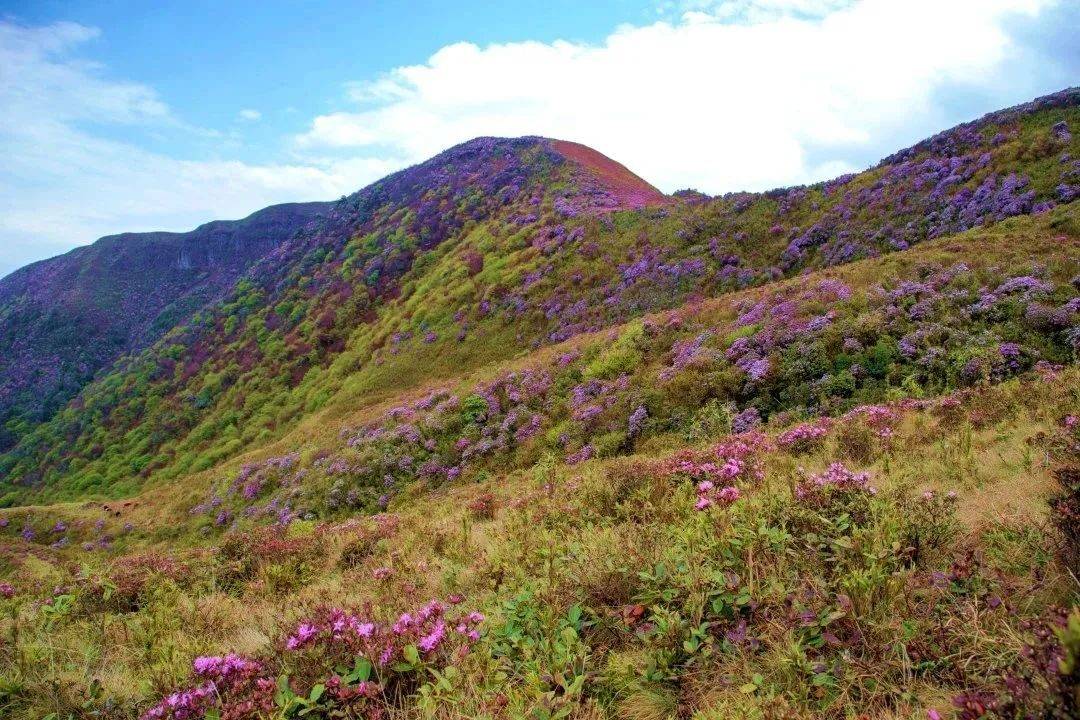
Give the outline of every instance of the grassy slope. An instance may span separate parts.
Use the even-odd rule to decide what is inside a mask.
[[[267,657],[273,668],[303,677],[304,662],[280,652],[280,638],[319,605],[372,606],[372,614],[388,617],[429,598],[459,592],[489,616],[485,637],[444,687],[394,709],[394,716],[547,717],[798,717],[823,716],[924,717],[927,706],[944,709],[953,693],[990,684],[1016,661],[1026,637],[1020,621],[1037,617],[1050,605],[1076,603],[1078,586],[1055,559],[1056,537],[1044,525],[1061,417],[1080,406],[1080,377],[1072,367],[1055,380],[1013,380],[964,395],[959,410],[932,408],[906,413],[888,450],[874,443],[866,454],[852,458],[852,435],[839,430],[811,454],[765,453],[766,478],[731,509],[708,515],[694,512],[692,486],[669,477],[654,461],[687,444],[680,433],[656,433],[630,458],[605,459],[570,467],[544,460],[428,490],[418,484],[399,495],[391,508],[398,527],[374,543],[375,527],[369,519],[326,525],[294,521],[287,534],[296,545],[269,557],[248,549],[255,562],[238,580],[223,549],[243,533],[202,535],[205,523],[187,513],[214,482],[235,472],[241,460],[151,489],[126,505],[81,503],[3,511],[10,521],[3,572],[20,590],[2,632],[18,639],[3,646],[1,703],[16,718],[78,711],[94,678],[120,718],[183,681],[194,655],[232,650]],[[1033,257],[1050,264],[1076,262],[1076,238],[1066,234],[1072,213],[1019,220],[826,272],[861,289],[917,267],[966,259],[975,266],[1025,267]],[[835,459],[872,472],[881,494],[854,536],[856,553],[810,551],[799,504],[787,499],[799,466],[816,471]],[[250,461],[299,449],[308,461],[321,449],[341,447],[340,428],[375,420],[384,409],[443,384],[431,373],[406,394],[346,395],[304,420],[286,438],[241,458]],[[913,514],[907,498],[926,488],[959,492],[958,507],[919,520],[918,530],[952,527],[950,542],[929,543],[916,563],[889,543]],[[708,605],[731,571],[761,610],[740,609],[761,647],[725,646],[722,637],[736,619]],[[834,621],[841,645],[833,647],[783,618],[791,599],[822,614],[838,610],[838,592],[854,599],[855,607]],[[106,553],[49,547],[48,526],[63,519],[82,540],[100,517],[117,539]],[[765,295],[771,288],[709,300],[691,311],[701,323],[730,322],[738,302]],[[568,349],[610,344],[608,332],[586,334],[516,361],[519,368],[542,364]],[[971,549],[979,566],[941,591],[930,586],[933,571],[955,574]],[[36,603],[60,586],[68,588],[73,607],[53,618]],[[447,370],[444,381],[463,390],[506,369],[502,364],[463,378]],[[28,516],[40,533],[35,543],[22,543],[12,537]],[[623,619],[638,604],[654,629],[645,633]],[[831,505],[815,521],[830,524],[855,506]],[[493,517],[467,507],[484,493],[492,493]],[[109,576],[118,587],[118,600],[102,601],[100,579]],[[377,566],[394,569],[389,581],[371,579]],[[789,540],[768,539],[768,528],[791,531]],[[993,597],[1007,597],[1008,611],[988,605]],[[588,625],[568,621],[578,605]],[[127,567],[137,556],[163,558]],[[852,640],[852,622],[864,640]]]
[[[359,606],[367,602],[390,617],[413,600],[460,592],[491,617],[492,633],[506,617],[503,602],[529,592],[538,598],[523,605],[535,617],[537,638],[550,636],[569,607],[580,603],[600,625],[574,642],[583,659],[577,671],[590,674],[584,696],[555,697],[541,675],[565,669],[541,652],[534,660],[540,673],[492,659],[484,644],[462,666],[455,688],[436,704],[439,717],[493,717],[505,697],[512,717],[539,708],[572,707],[574,717],[668,717],[677,709],[704,717],[757,716],[779,703],[797,712],[835,716],[858,710],[876,717],[918,718],[926,706],[944,708],[953,692],[994,677],[1019,652],[1024,637],[1008,617],[985,606],[987,596],[1007,591],[1015,618],[1034,617],[1048,604],[1076,602],[1077,585],[1053,563],[1054,543],[1045,527],[1046,501],[1053,485],[1041,446],[1031,439],[1054,432],[1060,417],[1080,402],[1080,379],[1073,370],[1056,383],[1018,383],[977,394],[966,406],[995,413],[991,423],[975,428],[923,413],[911,413],[897,434],[893,451],[866,462],[881,490],[960,492],[957,533],[953,548],[938,548],[921,568],[892,572],[871,607],[854,615],[878,650],[945,626],[953,628],[944,668],[926,672],[907,669],[902,657],[856,652],[835,693],[806,694],[812,673],[785,665],[800,647],[780,622],[755,626],[765,648],[760,654],[719,652],[677,672],[678,681],[643,681],[653,644],[636,642],[630,630],[607,627],[626,606],[641,601],[653,611],[694,603],[693,593],[710,586],[720,557],[707,552],[723,537],[692,511],[690,493],[638,472],[633,458],[590,463],[580,468],[518,472],[484,484],[448,488],[394,509],[399,528],[355,566],[341,559],[374,531],[366,521],[317,530],[298,525],[289,536],[312,539],[318,551],[265,560],[249,582],[227,590],[215,589],[225,571],[206,552],[163,550],[189,568],[177,583],[153,574],[136,600],[136,612],[106,612],[83,609],[44,626],[29,605],[18,611],[17,660],[6,650],[4,672],[14,691],[6,698],[11,717],[40,717],[48,711],[74,711],[92,679],[102,682],[105,697],[119,703],[118,716],[183,679],[194,655],[231,651],[257,655],[275,651],[276,641],[312,610],[323,605]],[[932,568],[944,569],[968,547],[984,557],[980,593],[935,599],[933,607],[946,617],[928,618],[904,599]],[[771,497],[784,494],[796,466],[818,469],[846,452],[833,440],[809,455],[770,454],[766,485],[739,509],[753,528]],[[755,600],[778,603],[790,589],[816,580],[796,557],[784,567],[759,548]],[[40,596],[73,581],[70,567],[52,557],[21,557],[15,579],[24,593]],[[494,518],[476,519],[466,505],[485,491],[494,494]],[[650,584],[676,591],[676,602],[650,602]],[[371,580],[375,567],[392,567],[396,573],[390,581]],[[749,697],[738,689],[759,673],[761,689]],[[733,563],[745,573],[754,561],[743,548]],[[654,572],[659,562],[671,573],[661,581],[639,579]],[[140,552],[141,541],[131,541],[126,552]],[[87,574],[97,578],[101,566],[92,562]]]
[[[794,261],[788,272],[888,250],[890,241],[923,239],[930,231],[925,190],[914,190],[915,177],[893,177],[902,163],[897,159],[838,183],[763,195],[740,194],[707,202],[681,201],[665,209],[615,213],[607,223],[591,218],[563,219],[553,209],[553,197],[576,183],[571,177],[541,175],[540,216],[534,224],[518,228],[504,212],[464,226],[435,247],[418,254],[393,293],[362,309],[342,300],[341,286],[365,287],[355,257],[365,257],[363,248],[391,237],[390,247],[415,245],[413,209],[384,208],[374,229],[334,239],[305,256],[283,296],[242,290],[211,317],[209,335],[181,330],[166,342],[95,384],[56,421],[29,432],[20,448],[0,459],[0,470],[12,484],[4,502],[132,494],[149,478],[165,481],[181,478],[278,438],[325,406],[341,417],[353,403],[365,404],[436,376],[449,376],[514,356],[557,332],[576,333],[613,324],[647,311],[676,306],[697,295],[729,292],[743,283],[763,283],[779,272],[789,240],[809,227],[842,228],[850,234],[851,248],[837,237]],[[988,178],[1017,170],[1029,175],[1037,200],[1049,199],[1069,168],[1060,160],[1065,150],[1080,149],[1080,133],[1067,143],[1049,139],[1053,124],[1075,119],[1077,107],[1067,106],[989,120],[961,139],[915,149],[910,163],[939,157],[991,158],[955,188],[975,189]],[[653,278],[618,289],[618,266],[652,252],[669,264],[706,257],[706,274],[673,283]],[[581,238],[548,254],[537,247],[536,237],[555,227],[584,230]],[[616,193],[635,197],[645,192],[620,165],[602,171]],[[723,276],[722,257],[736,254],[748,277]],[[466,268],[469,252],[483,258],[483,269],[473,276]],[[560,325],[577,299],[587,308],[579,317]],[[542,309],[549,302],[562,302],[563,309],[546,317]],[[410,332],[413,338],[394,348],[392,336]],[[483,300],[491,301],[495,311],[483,315],[477,310]],[[524,278],[540,270],[540,279],[523,290]],[[439,338],[429,346],[419,339],[430,330]],[[467,326],[467,341],[457,342],[454,334]],[[332,333],[318,324],[334,316]],[[518,299],[528,308],[524,313],[511,310]],[[275,329],[279,318],[297,318]]]

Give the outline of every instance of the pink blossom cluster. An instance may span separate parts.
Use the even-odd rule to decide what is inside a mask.
[[[712,480],[703,480],[696,485],[697,500],[694,508],[701,511],[714,506],[729,505],[739,499],[741,494],[738,488],[734,486],[717,487]]]
[[[666,469],[669,474],[688,478],[696,483],[697,500],[695,506],[700,511],[716,505],[729,505],[742,496],[737,483],[746,485],[755,484],[764,478],[764,467],[759,454],[769,446],[768,437],[758,431],[733,436],[714,446],[706,452],[684,451],[673,456],[666,464]]]
[[[273,708],[276,684],[273,678],[268,676],[262,664],[254,660],[231,653],[224,656],[208,656],[196,658],[193,664],[194,675],[204,681],[200,685],[170,694],[142,715],[143,720],[185,720],[204,717],[211,708],[220,708],[222,718],[233,720],[261,717]]]
[[[777,437],[777,442],[780,447],[795,452],[804,452],[815,447],[828,435],[833,425],[832,418],[823,417],[818,419],[798,424],[780,433]]]
[[[865,405],[854,408],[844,415],[843,419],[847,421],[862,419],[869,428],[873,430],[878,437],[886,440],[892,437],[895,425],[900,419],[896,410],[886,405]]]
[[[447,655],[451,647],[450,638],[458,638],[461,642],[453,644],[458,653],[464,653],[480,638],[479,627],[486,617],[477,612],[451,616],[447,604],[434,600],[414,612],[402,613],[394,623],[382,623],[363,619],[355,614],[338,608],[328,609],[313,618],[301,622],[286,641],[285,646],[288,651],[299,651],[316,648],[348,656],[362,655],[383,669],[404,658],[404,649],[413,644],[425,660],[431,660],[444,651]]]
[[[810,475],[795,487],[795,497],[800,500],[805,500],[818,497],[830,491],[853,492],[865,492],[871,494],[876,494],[876,489],[870,485],[870,476],[868,472],[853,472],[840,463],[835,461],[822,473]]]

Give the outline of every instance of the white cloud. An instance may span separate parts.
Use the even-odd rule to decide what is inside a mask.
[[[357,108],[318,116],[297,140],[299,149],[394,153],[413,162],[473,136],[537,134],[584,142],[623,162],[667,191],[692,185],[708,192],[767,188],[820,179],[850,166],[851,151],[914,128],[913,141],[942,122],[935,95],[950,86],[987,91],[1026,70],[1013,62],[1019,53],[1008,32],[1012,17],[1035,15],[1052,0],[760,0],[680,3],[680,18],[642,27],[620,27],[601,44],[520,42],[482,47],[464,42],[442,48],[422,64],[396,68],[374,82],[350,84],[347,92]]]
[[[143,149],[133,141],[103,137],[98,128],[119,127],[125,136],[142,129],[186,134],[228,145],[219,132],[192,127],[177,118],[151,88],[139,84],[106,79],[101,67],[73,56],[81,45],[99,36],[98,30],[67,22],[32,29],[0,20],[0,196],[0,277],[24,263],[61,252],[109,233],[160,229],[185,230],[212,219],[240,217],[277,202],[331,199],[352,191],[399,166],[395,163],[334,158],[258,165],[226,160],[198,161],[179,159]]]
[[[239,119],[252,122],[260,120],[263,114],[259,111],[254,109],[242,109],[238,114]]]
[[[662,16],[680,11],[687,20],[714,19],[734,20],[752,23],[766,22],[785,16],[795,16],[808,18],[823,17],[831,12],[851,6],[856,0],[684,0],[678,2],[670,1],[660,4],[659,11]]]

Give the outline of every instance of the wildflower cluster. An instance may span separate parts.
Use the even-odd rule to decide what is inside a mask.
[[[300,623],[286,639],[284,645],[286,651],[312,657],[322,664],[332,667],[352,664],[356,657],[362,657],[372,664],[377,680],[365,681],[363,686],[351,688],[357,695],[370,696],[401,680],[419,663],[434,666],[450,663],[464,655],[480,637],[480,626],[486,618],[478,612],[452,612],[455,604],[432,601],[412,612],[403,613],[394,622],[380,622],[364,618],[352,612],[337,608],[327,609]],[[450,601],[461,602],[461,596],[453,596]]]
[[[832,418],[823,417],[815,420],[798,424],[780,433],[777,437],[777,443],[781,448],[797,453],[806,452],[818,446],[829,433],[833,426]]]
[[[728,505],[740,498],[741,492],[738,486],[751,487],[764,478],[764,469],[760,454],[768,447],[768,439],[762,433],[748,433],[732,437],[716,445],[706,452],[684,451],[675,455],[666,463],[665,470],[669,475],[694,481],[697,495],[696,509],[704,510],[715,505]]]
[[[871,478],[869,472],[854,472],[845,467],[842,463],[834,462],[822,473],[808,475],[795,486],[795,497],[801,501],[813,501],[827,496],[833,493],[848,494],[854,493],[859,494],[864,493],[875,494],[876,490],[870,483]]]
[[[143,720],[189,720],[206,717],[211,709],[218,709],[221,718],[231,720],[243,720],[260,717],[273,709],[276,683],[260,662],[230,653],[225,656],[198,657],[193,664],[193,675],[202,683],[189,689],[173,692],[143,714]]]

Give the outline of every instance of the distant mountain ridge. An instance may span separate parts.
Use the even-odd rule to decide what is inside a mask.
[[[21,268],[0,280],[0,420],[17,415],[41,420],[66,403],[94,374],[126,352],[139,350],[207,304],[220,298],[252,264],[330,207],[330,203],[295,203],[268,207],[238,221],[211,221],[187,233],[153,232],[106,236],[91,245]]]

